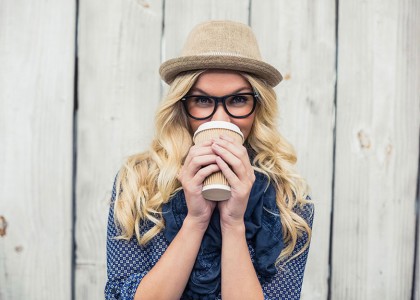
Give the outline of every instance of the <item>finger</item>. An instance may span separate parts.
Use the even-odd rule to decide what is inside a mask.
[[[201,193],[202,188],[204,180],[210,175],[220,170],[219,166],[216,163],[212,164],[202,168],[190,178],[179,178],[181,182],[185,181],[182,179],[185,179],[186,184],[187,182],[188,189],[195,193]],[[180,175],[180,177],[184,176]]]
[[[184,165],[188,165],[193,157],[203,155],[210,154],[214,153],[213,152],[211,148],[212,141],[206,141],[199,145],[195,145],[191,147],[188,153],[186,159],[185,157]]]
[[[208,176],[218,171],[220,171],[220,168],[218,164],[216,163],[208,165],[207,166],[202,168],[197,172],[193,178],[192,183],[193,184],[199,184],[201,185]]]
[[[228,149],[222,147],[217,143],[213,143],[212,147],[217,155],[221,157],[225,163],[229,165],[239,178],[244,179],[246,178],[248,173],[248,169],[252,168],[249,161],[249,158],[246,160],[241,159],[238,157]]]
[[[226,178],[230,186],[237,186],[242,183],[240,181],[240,180],[236,174],[231,170],[229,166],[221,157],[217,157],[216,160],[216,162],[219,168],[222,172],[223,174]]]
[[[216,157],[218,157],[214,154],[207,154],[209,155],[205,155],[197,156],[193,157],[188,165],[183,165],[187,168],[188,172],[190,172],[194,174],[196,173],[202,168],[210,164],[215,164],[216,162]]]
[[[216,164],[216,155],[214,154],[209,154],[211,155],[206,155],[193,157],[190,161],[188,165],[184,165],[181,169],[178,175],[178,180],[182,182],[189,181],[194,177],[199,170],[211,164]]]
[[[237,157],[245,164],[243,165],[249,165],[250,167],[250,163],[248,153],[245,147],[237,142],[231,137],[226,135],[222,135],[221,134],[220,139],[215,139],[214,142],[215,143],[226,149],[236,156]]]

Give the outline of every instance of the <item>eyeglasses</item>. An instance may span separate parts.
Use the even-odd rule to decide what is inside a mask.
[[[186,110],[188,116],[197,120],[204,120],[213,116],[217,109],[218,104],[221,102],[227,114],[234,118],[245,118],[251,115],[255,111],[257,100],[259,96],[257,92],[253,93],[243,93],[227,95],[222,97],[218,97],[203,95],[185,95],[181,100]]]

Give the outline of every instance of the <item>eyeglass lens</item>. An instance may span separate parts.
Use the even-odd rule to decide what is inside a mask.
[[[192,117],[201,119],[210,117],[216,109],[217,101],[213,97],[202,95],[190,95],[185,98],[187,110]],[[255,99],[253,94],[249,93],[250,94],[241,94],[231,95],[224,97],[223,96],[225,108],[229,114],[235,117],[243,117],[248,115],[253,112],[254,107],[254,103]]]

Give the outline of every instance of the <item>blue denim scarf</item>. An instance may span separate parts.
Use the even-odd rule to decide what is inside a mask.
[[[266,176],[255,171],[256,179],[252,188],[244,218],[246,229],[246,238],[249,244],[255,250],[254,267],[262,282],[267,280],[276,274],[275,262],[283,248],[283,240],[281,224],[278,208],[276,204],[276,193],[273,184],[269,182]],[[189,299],[215,299],[220,292],[221,288],[221,238],[220,217],[219,212],[216,207],[202,241],[197,258],[185,290],[183,296]],[[180,229],[188,211],[183,190],[175,194],[169,202],[164,205],[162,210],[165,223],[164,235],[169,242],[172,241]]]

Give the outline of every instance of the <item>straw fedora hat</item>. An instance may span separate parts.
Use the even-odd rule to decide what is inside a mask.
[[[207,21],[196,26],[190,33],[186,41],[180,57],[171,59],[161,64],[159,71],[162,78],[166,83],[170,84],[179,73],[192,70],[213,69],[220,69],[241,71],[253,74],[267,82],[270,86],[274,87],[282,80],[282,76],[278,70],[269,64],[262,61],[257,41],[255,36],[250,27],[242,23],[231,21]]]

